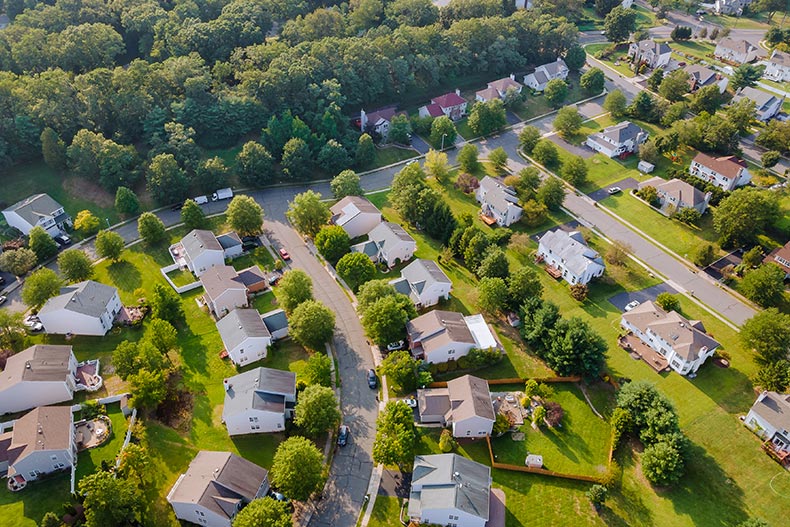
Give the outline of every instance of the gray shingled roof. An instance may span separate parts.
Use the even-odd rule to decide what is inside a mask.
[[[452,415],[453,421],[457,421],[475,416],[491,420],[495,420],[495,415],[487,381],[471,375],[464,375],[464,376],[448,381],[447,386],[452,408]]]
[[[744,87],[737,92],[733,98],[733,103],[737,102],[743,98],[746,98],[752,100],[756,103],[756,109],[759,111],[765,110],[770,105],[776,102],[779,98],[774,95],[752,87]]]
[[[229,249],[229,248],[242,245],[241,239],[237,233],[233,232],[229,232],[220,235],[216,237],[217,242],[220,244],[223,249]]]
[[[501,214],[505,214],[509,207],[515,207],[519,209],[518,202],[518,198],[516,195],[515,190],[499,182],[496,179],[486,176],[480,181],[480,185],[486,192],[483,202],[488,205]]]
[[[558,76],[561,66],[565,69],[567,69],[567,66],[563,59],[559,58],[555,61],[539,66],[539,69],[545,70],[550,77],[554,78]]]
[[[409,501],[409,516],[419,517],[423,509],[454,507],[471,515],[488,520],[491,482],[490,468],[484,465],[455,454],[419,455],[415,459],[412,477],[412,487],[416,484],[422,485],[421,491],[411,491]]]
[[[609,138],[617,144],[622,144],[629,140],[635,140],[639,134],[644,132],[644,130],[629,121],[624,121],[615,125],[605,128],[600,134],[608,138]]]
[[[563,265],[577,276],[581,275],[592,263],[596,263],[600,265],[605,265],[599,254],[585,244],[580,234],[576,231],[568,233],[560,229],[546,232],[540,239],[540,244],[551,250],[552,254],[563,260]]]
[[[332,213],[332,222],[338,225],[342,225],[346,223],[356,216],[361,213],[367,213],[380,214],[380,210],[367,199],[361,196],[346,196],[332,206],[330,210]]]
[[[56,450],[68,450],[73,433],[73,416],[70,406],[48,406],[34,409],[15,421],[12,433],[12,440],[7,453],[9,465],[13,464],[35,451]]]
[[[288,320],[285,311],[281,309],[276,309],[263,314],[261,317],[268,330],[272,333],[276,331],[288,328]]]
[[[778,430],[790,431],[790,394],[782,394],[775,392],[767,391],[762,399],[755,402],[751,409],[751,411],[757,414]]]
[[[769,60],[771,62],[778,65],[786,67],[790,67],[790,53],[786,53],[776,50],[774,50]]]
[[[53,212],[64,207],[47,194],[42,193],[30,196],[14,204],[6,210],[15,212],[31,225],[36,225],[41,217],[47,217],[52,216]]]
[[[641,55],[651,50],[655,55],[661,55],[667,53],[671,53],[671,48],[665,43],[658,43],[651,39],[647,39],[639,42],[638,47]]]
[[[117,293],[116,288],[95,281],[90,280],[61,288],[61,294],[48,300],[40,310],[40,314],[48,313],[62,309],[94,317],[99,317],[107,311],[107,306]]]
[[[382,251],[387,252],[401,242],[409,242],[416,243],[412,237],[398,224],[390,222],[381,222],[369,232],[369,240],[375,243]]]
[[[228,387],[225,394],[224,413],[230,415],[242,413],[252,408],[261,409],[271,408],[265,405],[275,404],[275,400],[284,402],[283,394],[288,394],[295,397],[296,391],[296,375],[292,372],[260,367],[231,377],[227,381]],[[266,393],[270,396],[260,396]]]
[[[749,42],[745,40],[741,39],[736,39],[729,37],[725,37],[718,42],[717,46],[721,46],[722,48],[745,54],[752,50],[757,48]]]
[[[5,388],[22,381],[65,381],[70,374],[69,363],[72,352],[72,347],[63,345],[36,344],[8,358],[5,369],[0,374],[0,387]]]
[[[402,269],[401,273],[402,277],[406,279],[413,288],[420,292],[426,287],[438,282],[451,283],[451,281],[447,276],[434,261],[423,259],[418,259]]]
[[[193,259],[198,257],[198,255],[207,250],[223,251],[222,246],[211,231],[196,229],[186,235],[181,242],[189,257]]]
[[[254,309],[242,309],[238,308],[233,310],[215,324],[227,351],[232,350],[249,338],[264,337],[271,337],[271,334],[263,322],[258,311]]]

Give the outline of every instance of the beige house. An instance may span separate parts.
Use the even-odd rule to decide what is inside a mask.
[[[704,180],[726,191],[731,191],[738,187],[748,184],[751,180],[751,175],[747,168],[747,164],[744,161],[733,156],[716,157],[700,152],[693,159],[690,164],[689,171],[691,175]]]
[[[515,80],[515,75],[511,74],[510,76],[487,83],[487,88],[476,92],[476,101],[481,102],[487,102],[496,99],[503,99],[507,95],[508,91],[513,91],[516,93],[521,93],[523,86]]]
[[[707,209],[708,204],[711,198],[711,193],[706,193],[701,191],[695,187],[679,179],[675,178],[667,181],[659,177],[655,177],[639,184],[640,189],[651,186],[656,189],[660,202],[661,210],[666,214],[670,214],[676,211],[686,208],[692,208],[703,214]]]
[[[747,41],[742,39],[737,39],[726,37],[719,41],[714,51],[714,56],[721,60],[734,63],[741,64],[752,62],[758,58],[759,54],[759,48]]]
[[[367,234],[377,226],[381,221],[381,212],[370,201],[363,197],[359,196],[346,196],[340,200],[330,208],[332,215],[329,221],[333,224],[342,227],[351,239],[357,238]]]
[[[470,438],[490,436],[496,418],[487,381],[470,375],[465,375],[447,382],[447,388],[418,389],[418,405],[421,423],[440,423],[444,426],[451,426],[454,437],[463,437]]]
[[[412,354],[416,357],[422,357],[426,362],[433,363],[446,362],[451,359],[458,359],[468,354],[473,348],[482,349],[500,348],[500,345],[494,333],[485,320],[482,315],[465,316],[460,313],[440,310],[432,310],[408,322],[406,327],[408,340]]]
[[[8,358],[4,369],[0,374],[0,415],[28,410],[35,407],[49,405],[71,400],[77,388],[76,376],[78,364],[70,346],[42,344],[37,344]]]
[[[368,241],[351,246],[351,251],[364,253],[375,263],[383,263],[391,268],[403,262],[410,260],[417,248],[416,242],[400,225],[390,222],[381,222],[371,230],[368,236]]]
[[[205,291],[204,300],[209,309],[218,319],[223,317],[236,308],[248,306],[247,286],[239,280],[238,272],[232,267],[223,265],[209,268],[199,277]]]

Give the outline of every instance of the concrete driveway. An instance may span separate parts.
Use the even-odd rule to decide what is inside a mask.
[[[604,188],[600,189],[588,194],[589,197],[597,202],[609,196],[608,189],[614,187],[620,187],[623,192],[628,192],[632,189],[637,189],[639,182],[635,179],[630,177],[613,183]]]
[[[654,301],[659,294],[665,292],[672,294],[676,294],[679,292],[667,283],[663,283],[638,291],[628,292],[624,292],[611,297],[608,301],[621,311],[625,311],[626,305],[633,301],[637,301],[641,303],[649,301]]]

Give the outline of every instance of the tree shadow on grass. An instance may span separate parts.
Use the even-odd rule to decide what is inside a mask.
[[[142,273],[133,264],[125,260],[121,260],[111,263],[107,268],[108,275],[115,286],[125,292],[132,292],[142,286]]]
[[[754,401],[753,386],[748,376],[735,367],[722,368],[714,364],[711,359],[700,370],[697,377],[693,381],[694,385],[717,403],[719,407],[730,414],[745,413]]]
[[[208,350],[199,335],[195,335],[189,327],[183,324],[179,324],[178,329],[179,344],[182,350],[181,353],[182,360],[187,369],[202,374],[207,373],[208,359],[207,354],[213,352],[220,353],[221,349],[213,350]]]

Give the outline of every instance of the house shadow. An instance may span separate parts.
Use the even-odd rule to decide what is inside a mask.
[[[114,285],[122,291],[131,293],[142,286],[142,275],[139,269],[131,263],[122,259],[112,263],[107,268],[108,275]]]

